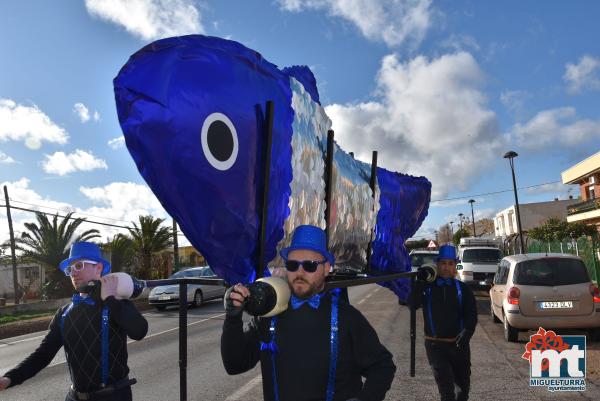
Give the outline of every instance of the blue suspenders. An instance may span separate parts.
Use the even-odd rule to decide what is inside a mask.
[[[435,337],[436,333],[435,328],[432,317],[432,300],[431,293],[432,285],[426,286],[425,292],[426,316],[431,330],[431,334]],[[459,308],[459,329],[462,330],[464,326],[463,320],[462,305],[462,292],[459,281],[455,279],[453,279],[456,288]]]
[[[338,304],[340,292],[339,288],[331,291],[332,300],[331,305],[331,320],[330,343],[330,359],[328,381],[326,396],[326,401],[332,401],[334,396],[336,371],[338,351],[339,336],[338,319]],[[271,341],[267,343],[260,341],[260,350],[267,350],[271,352],[271,360],[273,383],[273,389],[275,401],[279,401],[279,395],[276,368],[275,355],[278,351],[275,340],[277,316],[273,316],[271,320],[269,331],[270,331]]]
[[[101,374],[102,380],[101,384],[103,387],[107,384],[109,375],[108,372],[109,336],[109,314],[108,307],[104,306],[102,310],[101,327]],[[61,316],[60,324],[61,334],[64,343],[64,322],[67,315],[69,314],[73,307],[73,303],[71,303],[65,310]]]

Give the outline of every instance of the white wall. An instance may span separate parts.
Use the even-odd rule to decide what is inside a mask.
[[[563,200],[524,204],[519,204],[522,227],[523,231],[527,231],[542,224],[550,218],[554,217],[562,220],[566,220],[568,206],[578,202],[576,199]],[[512,234],[516,234],[518,230],[516,211],[516,207],[513,205],[497,213],[494,219],[495,233],[497,237],[505,237]]]

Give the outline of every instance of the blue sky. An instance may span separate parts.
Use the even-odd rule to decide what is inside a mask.
[[[470,196],[476,199],[476,217],[488,217],[512,204],[513,194],[477,195],[512,188],[509,165],[501,156],[508,150],[515,150],[518,186],[560,181],[560,172],[599,150],[600,116],[597,106],[600,93],[600,49],[597,43],[600,2],[516,1],[499,2],[400,0],[317,0],[241,1],[161,0],[5,1],[0,2],[0,183],[7,184],[15,206],[37,205],[83,213],[92,220],[124,224],[145,213],[167,217],[143,182],[122,143],[114,102],[112,80],[131,54],[157,38],[198,32],[233,39],[263,54],[265,58],[281,67],[306,64],[315,72],[323,105],[332,119],[338,143],[367,162],[372,150],[379,150],[379,164],[388,169],[427,177],[433,182],[433,200]],[[419,236],[425,236],[462,213],[471,214],[467,200],[433,203]],[[578,189],[556,184],[520,191],[521,202],[533,202],[578,195]],[[8,238],[5,211],[0,212],[0,240]],[[32,214],[15,211],[16,231]]]

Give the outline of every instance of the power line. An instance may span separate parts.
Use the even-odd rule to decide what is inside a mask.
[[[37,210],[29,209],[10,205],[10,208],[28,212],[39,213],[46,215],[53,216],[57,216],[62,218],[66,218],[68,216],[60,215],[57,213],[50,213]],[[87,223],[96,224],[113,227],[117,228],[128,229],[133,229],[133,227],[118,225],[113,224],[94,221],[85,219],[84,222]],[[177,233],[178,236],[186,236],[182,233]],[[0,207],[6,207],[6,205],[0,205]]]
[[[10,201],[31,206],[49,209],[55,210],[63,213],[66,211],[64,209],[54,208],[56,207],[45,206],[29,203],[20,201],[10,198]],[[87,216],[104,219],[109,220],[122,222],[127,223],[129,221],[117,219],[89,214],[90,213],[78,212],[73,212],[80,215],[82,215]]]
[[[482,196],[494,195],[507,192],[512,192],[514,190],[512,189],[503,190],[485,193],[469,195],[458,197],[433,200],[429,203],[434,203],[438,202],[456,200],[471,198],[475,197]],[[518,188],[519,190],[532,188],[546,185],[559,183],[562,181],[555,181],[551,182],[543,183]]]

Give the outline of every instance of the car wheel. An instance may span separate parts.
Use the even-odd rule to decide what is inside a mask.
[[[159,311],[164,311],[166,308],[166,306],[164,305],[156,305],[155,308]]]
[[[519,330],[511,326],[505,314],[503,315],[504,337],[507,342],[518,342],[518,336]]]
[[[493,308],[491,301],[492,302],[490,299],[490,316],[493,322],[496,323],[500,323],[501,321],[495,314]]]
[[[197,307],[201,305],[203,302],[203,296],[201,291],[199,290],[197,290],[194,295],[194,299],[192,305],[193,307]]]

